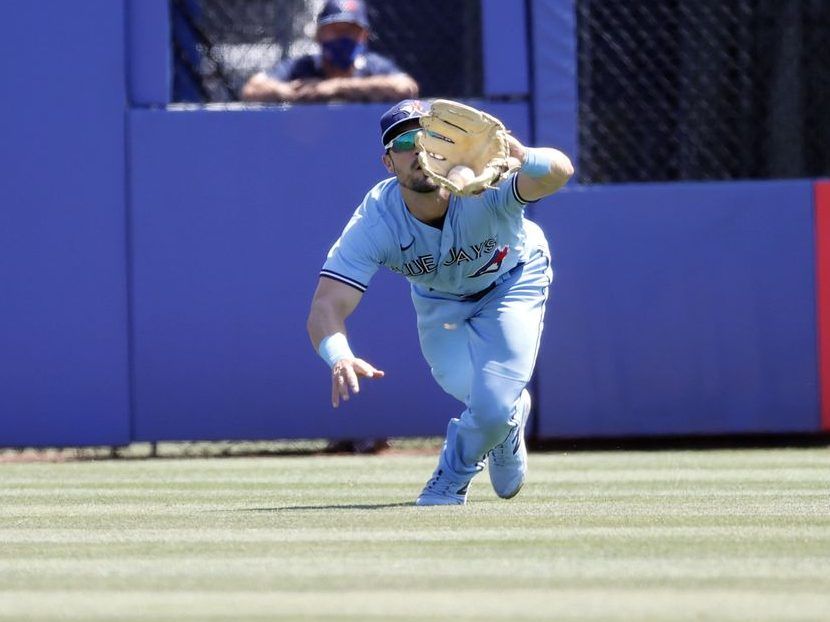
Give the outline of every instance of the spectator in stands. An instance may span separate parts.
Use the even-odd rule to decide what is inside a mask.
[[[362,0],[327,0],[317,18],[316,41],[320,44],[321,52],[283,60],[271,70],[253,75],[243,87],[242,99],[246,101],[271,102],[375,101],[397,100],[415,97],[418,93],[418,85],[410,76],[398,68],[393,61],[366,49],[366,44],[369,37],[369,26],[365,7]]]

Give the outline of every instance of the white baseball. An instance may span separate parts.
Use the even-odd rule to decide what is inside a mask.
[[[447,177],[455,186],[463,187],[473,180],[475,177],[474,171],[469,167],[462,165],[457,165],[448,172]]]

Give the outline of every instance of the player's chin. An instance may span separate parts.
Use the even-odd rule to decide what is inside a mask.
[[[422,173],[411,176],[406,187],[415,192],[420,193],[428,193],[436,191],[440,186],[433,180]]]

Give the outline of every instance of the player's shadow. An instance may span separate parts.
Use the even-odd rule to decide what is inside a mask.
[[[401,502],[397,503],[369,504],[348,504],[314,505],[286,506],[263,508],[246,508],[238,511],[253,512],[278,512],[301,511],[330,510],[375,510],[400,507],[414,507],[414,502]]]

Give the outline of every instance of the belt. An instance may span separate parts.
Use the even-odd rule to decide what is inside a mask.
[[[477,302],[481,299],[510,276],[524,265],[524,262],[520,262],[515,266],[505,273],[496,278],[489,286],[478,292],[463,296],[460,300]]]

